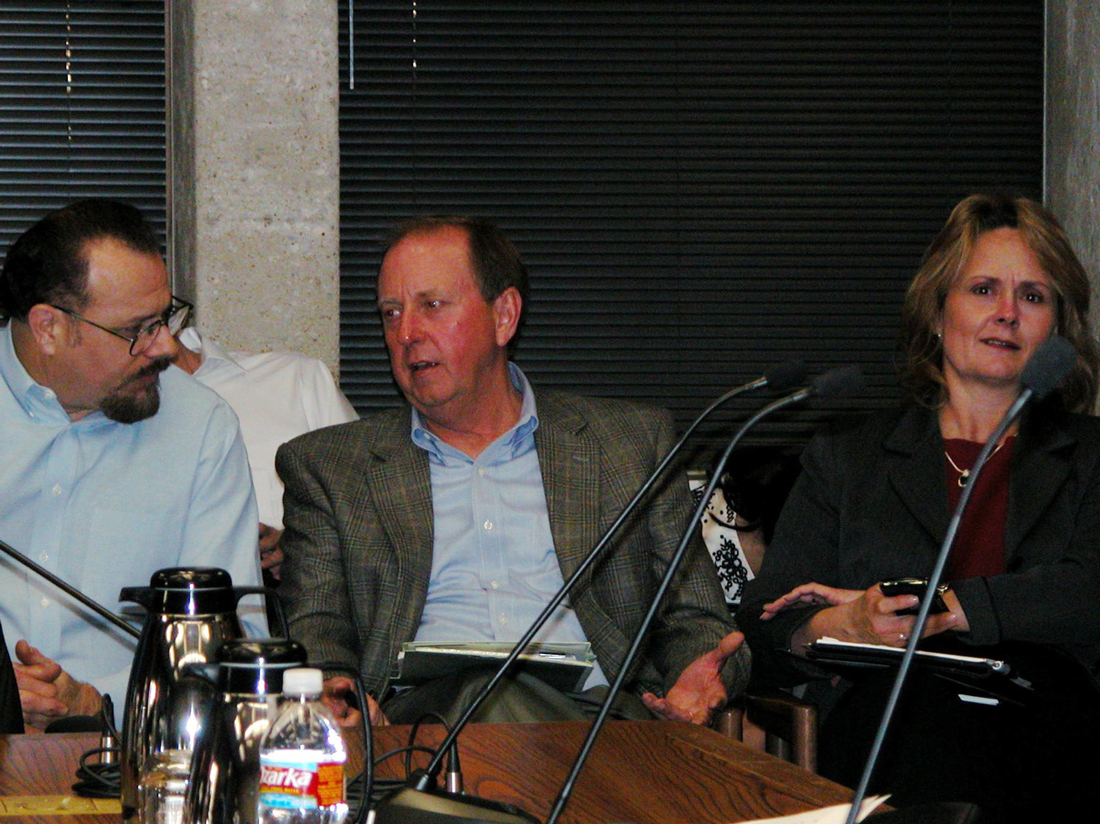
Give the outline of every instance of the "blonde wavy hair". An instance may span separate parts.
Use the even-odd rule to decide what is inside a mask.
[[[914,401],[935,409],[946,403],[946,389],[942,367],[943,359],[942,341],[937,335],[947,294],[956,281],[978,238],[985,232],[1004,227],[1016,228],[1036,255],[1045,273],[1050,277],[1056,297],[1055,332],[1068,340],[1077,351],[1077,360],[1058,394],[1064,409],[1074,412],[1090,412],[1095,404],[1100,366],[1100,355],[1088,327],[1090,286],[1087,274],[1070,245],[1059,222],[1049,210],[1033,200],[999,194],[978,194],[967,197],[954,207],[946,223],[926,251],[921,264],[906,293],[899,341],[900,385]]]

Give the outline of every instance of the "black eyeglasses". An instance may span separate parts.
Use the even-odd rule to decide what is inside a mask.
[[[162,327],[166,327],[172,336],[176,336],[185,326],[194,307],[191,303],[172,295],[170,307],[157,319],[138,329],[115,330],[85,318],[75,312],[60,306],[50,305],[78,320],[89,324],[99,329],[130,343],[129,352],[131,356],[138,356],[147,350],[154,340]]]

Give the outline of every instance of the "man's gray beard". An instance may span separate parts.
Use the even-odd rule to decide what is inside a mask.
[[[147,392],[139,396],[116,393],[105,398],[99,407],[106,417],[114,421],[125,424],[135,423],[155,415],[159,409],[160,400],[159,395],[159,384],[154,384]]]

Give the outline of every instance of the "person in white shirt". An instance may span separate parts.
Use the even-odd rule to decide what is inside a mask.
[[[337,386],[329,369],[322,361],[293,352],[272,352],[264,353],[228,352],[196,328],[188,327],[178,335],[179,351],[175,364],[222,397],[238,416],[248,456],[259,512],[259,543],[262,565],[277,581],[282,557],[279,542],[283,529],[283,484],[275,470],[275,453],[279,446],[297,436],[323,427],[358,420],[358,415]]]

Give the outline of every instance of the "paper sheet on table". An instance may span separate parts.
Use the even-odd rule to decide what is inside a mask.
[[[842,824],[846,821],[851,805],[846,803],[834,806],[778,817],[754,820],[745,824],[769,824],[782,822],[784,824]],[[861,821],[876,808],[888,799],[889,795],[866,797],[862,803],[859,815],[856,820]]]

